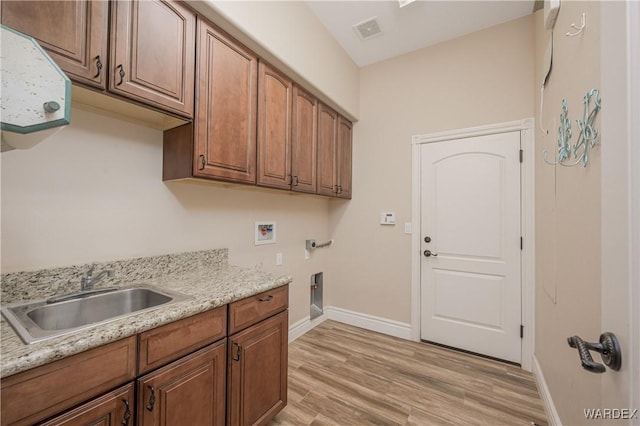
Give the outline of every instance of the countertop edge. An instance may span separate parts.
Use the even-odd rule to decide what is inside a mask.
[[[60,337],[29,345],[24,344],[6,320],[2,317],[1,332],[2,340],[0,378],[5,378],[137,334],[191,316],[276,288],[290,284],[293,280],[290,275],[276,276],[262,271],[232,266],[228,266],[212,271],[194,271],[176,279],[175,275],[165,279],[147,280],[151,285],[180,292],[194,298],[165,308],[161,307],[95,326],[74,334]],[[177,279],[181,284],[175,284]]]

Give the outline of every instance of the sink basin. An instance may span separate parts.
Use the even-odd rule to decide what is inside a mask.
[[[2,313],[25,343],[28,344],[79,331],[133,314],[171,305],[192,298],[182,294],[157,288],[147,285],[140,285],[135,287],[123,289],[52,303],[48,303],[44,300],[25,302],[9,305],[2,307]]]

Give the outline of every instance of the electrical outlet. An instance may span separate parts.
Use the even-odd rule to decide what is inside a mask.
[[[310,253],[308,249],[305,249],[304,252],[304,258],[305,260],[309,260],[310,256]]]
[[[281,252],[277,252],[279,253],[276,253],[276,266],[281,266],[283,263],[283,254]]]

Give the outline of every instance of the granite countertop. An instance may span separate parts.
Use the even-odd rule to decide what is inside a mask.
[[[129,287],[138,284],[147,284],[160,288],[179,292],[194,298],[165,307],[160,306],[150,311],[135,314],[75,333],[27,345],[22,341],[3,317],[0,325],[1,347],[1,358],[0,362],[2,378],[79,353],[98,346],[111,342],[202,312],[278,287],[288,284],[293,280],[290,276],[278,276],[255,269],[233,266],[226,264],[226,252],[222,261],[208,265],[192,265],[192,269],[184,265],[178,273],[158,274],[156,270],[148,277],[138,275],[130,281],[124,279],[120,280],[120,288]],[[7,295],[3,293],[3,303],[17,300],[7,300]],[[6,281],[3,275],[3,287]]]

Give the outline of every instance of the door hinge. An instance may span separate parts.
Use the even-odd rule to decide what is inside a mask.
[[[522,325],[520,325],[520,338],[522,339],[524,335],[524,326]]]
[[[522,163],[523,163],[523,159],[524,153],[522,149],[520,149],[519,154],[519,162]]]
[[[523,250],[523,238],[521,235],[520,240],[520,249]]]

